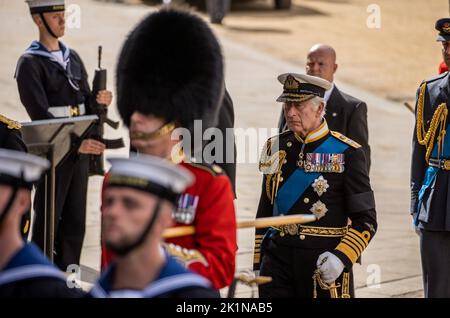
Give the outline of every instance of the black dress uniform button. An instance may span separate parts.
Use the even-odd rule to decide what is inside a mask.
[[[302,234],[302,235],[299,236],[300,240],[304,240],[306,237],[306,236]]]
[[[287,142],[286,146],[287,144],[287,147],[291,147],[292,146],[292,142],[288,141],[290,142]]]
[[[308,199],[310,198],[304,198],[303,202],[307,204],[307,202],[308,204],[310,200]]]

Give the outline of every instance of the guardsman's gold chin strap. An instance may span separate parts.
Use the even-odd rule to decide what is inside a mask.
[[[161,127],[157,130],[153,132],[148,133],[140,132],[131,133],[130,136],[131,139],[145,140],[150,141],[148,140],[153,140],[168,134],[172,132],[176,127],[175,123],[173,122],[169,122]]]

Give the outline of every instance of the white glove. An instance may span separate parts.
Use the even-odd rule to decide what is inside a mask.
[[[321,277],[324,282],[328,284],[332,283],[341,275],[343,271],[345,266],[339,258],[333,254],[329,252],[324,252],[319,256],[316,264],[318,269],[321,273]]]

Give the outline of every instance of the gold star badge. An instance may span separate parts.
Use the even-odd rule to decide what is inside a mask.
[[[324,217],[328,210],[325,204],[319,200],[320,201],[315,202],[311,208],[310,211],[316,216],[317,220],[318,220],[323,217]]]
[[[324,191],[325,193],[329,187],[329,185],[326,179],[323,178],[323,176],[319,176],[319,178],[315,179],[314,184],[313,182],[312,186],[314,190],[318,195],[319,197],[323,195]]]

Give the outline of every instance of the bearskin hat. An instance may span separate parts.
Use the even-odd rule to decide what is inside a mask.
[[[218,112],[224,93],[224,81],[223,60],[220,46],[214,34],[207,24],[199,17],[186,11],[171,9],[163,9],[150,14],[140,22],[130,34],[124,44],[120,55],[117,70],[117,103],[119,112],[125,124],[129,127],[131,114],[136,111],[145,114],[150,114],[171,121],[176,121],[183,127],[192,129],[194,119],[201,119],[212,127],[217,121]]]

